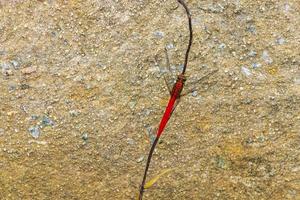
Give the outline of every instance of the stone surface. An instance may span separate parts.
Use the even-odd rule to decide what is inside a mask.
[[[183,8],[176,1],[90,0],[82,1],[78,0],[60,1],[0,0],[0,191],[0,199],[135,199],[143,173],[153,134],[148,134],[146,127],[157,127],[169,98],[169,93],[163,78],[175,78],[182,66],[188,41],[187,20]],[[194,40],[186,73],[187,79],[183,93],[189,94],[182,97],[154,153],[148,178],[152,178],[164,169],[176,168],[158,181],[155,185],[145,192],[145,200],[189,200],[210,199],[223,200],[227,199],[250,200],[254,199],[291,200],[299,199],[300,68],[299,45],[300,9],[299,0],[268,0],[254,1],[230,0],[226,1],[186,0],[193,18]],[[27,129],[40,126],[41,134],[35,140]],[[172,73],[167,73],[165,47],[167,47]],[[200,81],[196,81],[216,68],[216,73]],[[82,133],[88,133],[88,142],[83,142]],[[241,67],[246,67],[251,73],[243,72]],[[198,91],[192,95],[188,91]]]

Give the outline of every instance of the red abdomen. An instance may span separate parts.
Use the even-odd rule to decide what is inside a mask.
[[[174,86],[172,90],[172,94],[170,98],[167,106],[163,116],[160,123],[157,133],[157,137],[161,137],[160,136],[162,133],[170,118],[173,111],[176,100],[180,97],[181,92],[183,88],[184,83],[182,82],[185,80],[181,79],[178,79]]]

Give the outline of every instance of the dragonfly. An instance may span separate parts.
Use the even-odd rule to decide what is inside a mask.
[[[159,139],[163,132],[177,105],[178,105],[181,95],[186,79],[185,73],[188,64],[189,54],[192,45],[193,37],[192,23],[191,16],[190,12],[187,6],[183,0],[177,0],[180,5],[182,5],[186,12],[188,20],[189,32],[189,41],[185,55],[184,64],[182,70],[182,71],[177,77],[177,79],[173,86],[172,91],[171,89],[169,101],[166,107],[165,111],[158,127],[155,139],[152,144],[148,157],[145,169],[144,174],[140,188],[139,195],[139,200],[142,200],[143,196],[145,183],[152,156],[155,148],[159,140]]]

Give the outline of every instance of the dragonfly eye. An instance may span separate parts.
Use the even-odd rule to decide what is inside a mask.
[[[178,75],[178,80],[182,80],[184,83],[186,81],[186,77],[182,74]]]

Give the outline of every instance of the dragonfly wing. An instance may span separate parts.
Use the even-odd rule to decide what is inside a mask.
[[[218,69],[216,69],[214,70],[210,72],[209,72],[203,76],[196,80],[189,83],[189,85],[197,85],[198,83],[203,81],[207,79],[211,76],[217,72],[218,72]],[[184,96],[190,93],[194,93],[193,92],[198,90],[195,88],[190,88],[186,90],[188,91],[183,94],[180,96]]]
[[[165,58],[163,58],[163,53],[161,52],[156,55],[155,58],[156,65],[159,67],[160,73],[163,77],[165,83],[168,89],[170,96],[174,84],[176,80],[176,67],[171,65],[170,62],[168,50],[168,48],[165,48],[164,51]]]

